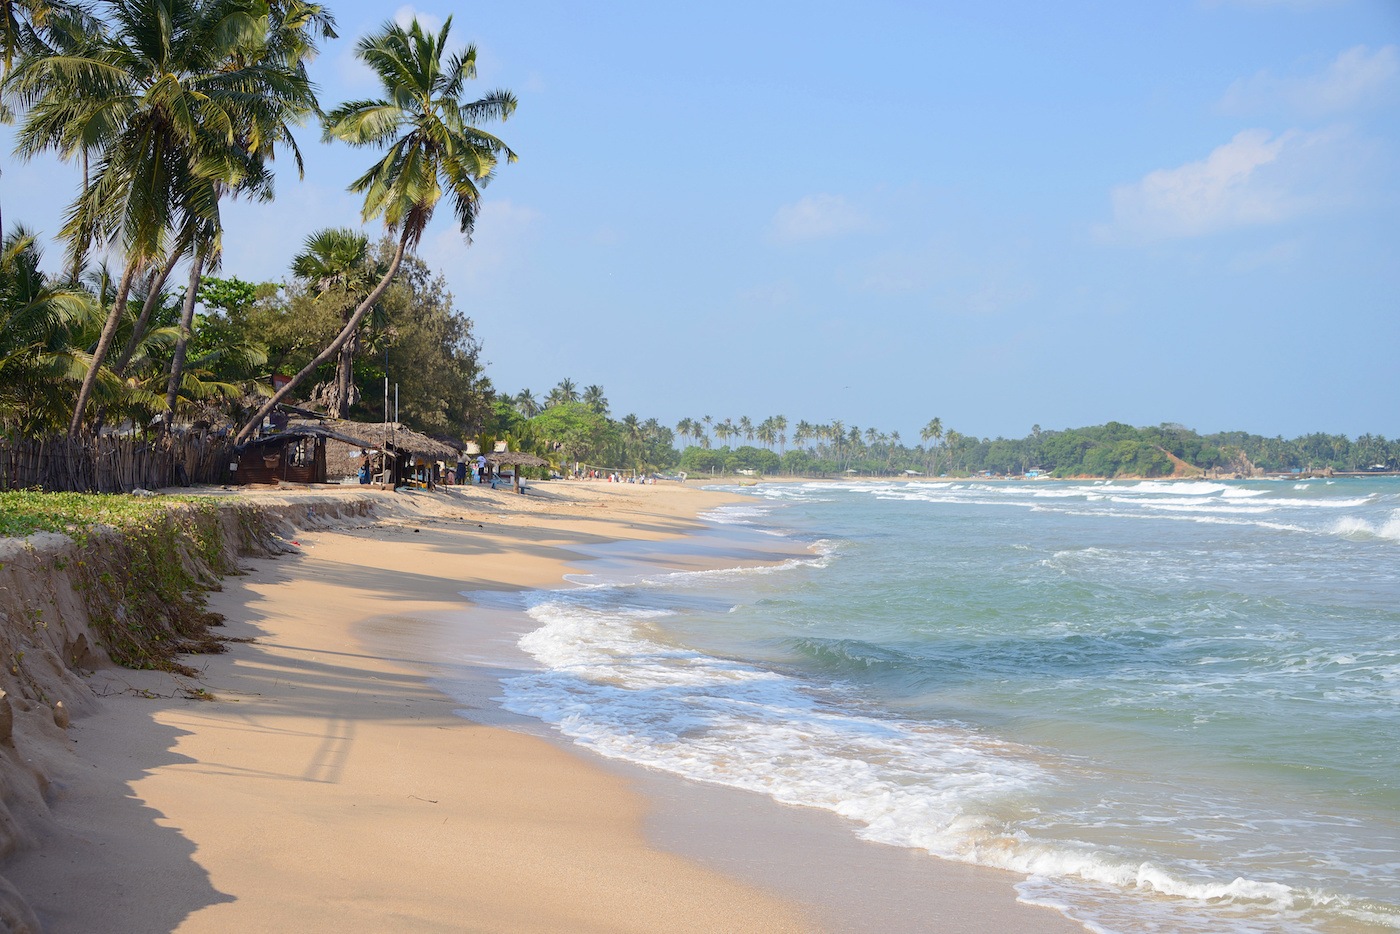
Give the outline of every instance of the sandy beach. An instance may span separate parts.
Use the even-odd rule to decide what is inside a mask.
[[[474,614],[462,591],[554,586],[580,565],[579,547],[612,540],[662,540],[694,530],[698,511],[724,501],[724,495],[675,485],[536,484],[527,496],[475,487],[411,493],[370,492],[378,519],[353,525],[296,532],[293,555],[253,560],[210,601],[238,642],[224,655],[190,657],[209,700],[192,698],[187,679],[105,667],[88,680],[101,701],[75,718],[49,768],[49,819],[28,828],[37,843],[10,858],[2,869],[49,932],[254,931],[1080,931],[1054,912],[1016,903],[1012,876],[858,841],[839,818],[610,764],[497,710],[490,699],[518,632],[491,614]],[[472,661],[444,660],[437,650],[446,632],[480,647]],[[336,487],[319,493],[245,492],[243,498],[298,502],[361,491]],[[434,686],[443,677],[472,687],[470,710]]]

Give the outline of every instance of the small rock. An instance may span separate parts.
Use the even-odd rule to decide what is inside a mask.
[[[62,701],[55,702],[53,710],[54,722],[60,728],[66,730],[69,726],[71,722],[71,718],[70,713]]]

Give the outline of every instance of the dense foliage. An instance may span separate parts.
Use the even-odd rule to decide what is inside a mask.
[[[384,371],[399,385],[403,418],[426,432],[462,438],[479,428],[491,401],[470,321],[455,310],[442,282],[412,256],[439,202],[449,205],[460,233],[469,237],[483,185],[499,160],[514,161],[513,151],[473,122],[506,119],[517,105],[511,93],[498,89],[473,102],[463,95],[475,72],[475,48],[449,48],[450,17],[438,30],[389,22],[359,41],[355,52],[380,79],[385,97],[323,110],[304,68],[322,39],[335,38],[334,17],[322,4],[293,0],[76,0],[59,4],[7,4],[0,85],[0,117],[19,123],[17,153],[25,159],[49,156],[81,165],[81,182],[65,215],[66,267],[59,275],[42,273],[32,236],[13,226],[0,247],[0,437],[43,438],[64,431],[77,438],[113,428],[142,432],[195,421],[226,426],[245,439],[277,402],[310,404],[336,416],[384,417]],[[262,285],[208,276],[222,254],[221,201],[228,195],[268,201],[273,193],[271,163],[279,146],[301,164],[292,129],[320,117],[327,138],[382,151],[367,172],[347,187],[366,196],[361,220],[384,219],[388,246],[371,250],[364,234],[336,229],[315,233],[291,264],[291,282]],[[177,265],[189,270],[184,290],[167,284]],[[90,260],[103,253],[118,257],[115,272]]]
[[[580,391],[572,380],[564,379],[547,394],[542,404],[528,388],[508,399],[498,399],[488,427],[489,440],[506,439],[523,449],[550,456],[566,470],[576,463],[609,470],[642,471],[678,470],[693,474],[791,475],[796,476],[966,476],[1143,477],[1221,475],[1331,470],[1345,472],[1400,469],[1400,441],[1366,434],[1354,441],[1339,435],[1312,434],[1290,440],[1233,432],[1203,435],[1178,424],[1139,428],[1116,422],[1090,427],[1045,432],[1037,425],[1025,439],[979,438],[944,428],[940,419],[932,419],[920,434],[921,445],[905,445],[899,433],[834,423],[789,422],[783,415],[762,419],[681,418],[673,433],[652,419],[642,422],[633,414],[617,422],[608,418],[606,396],[599,385]],[[672,445],[676,438],[694,441],[679,452]],[[757,442],[730,446],[731,441]]]

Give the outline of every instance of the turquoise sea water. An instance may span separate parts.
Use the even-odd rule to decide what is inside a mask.
[[[867,839],[1020,872],[1022,899],[1048,904],[1102,931],[1383,931],[1400,929],[1400,481],[1381,479],[1325,481],[772,484],[741,488],[748,500],[710,515],[737,542],[800,542],[804,556],[766,568],[667,573],[625,562],[626,545],[567,587],[515,597],[537,627],[520,642],[542,668],[503,681],[505,707],[543,720],[604,755],[841,814]]]

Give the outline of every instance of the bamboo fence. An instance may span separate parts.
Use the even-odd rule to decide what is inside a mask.
[[[0,440],[0,490],[37,489],[59,491],[111,493],[196,484],[217,484],[227,480],[229,463],[234,459],[233,446],[228,436],[201,430],[177,434],[163,434],[143,439],[115,435],[76,440],[64,437],[45,439]]]

